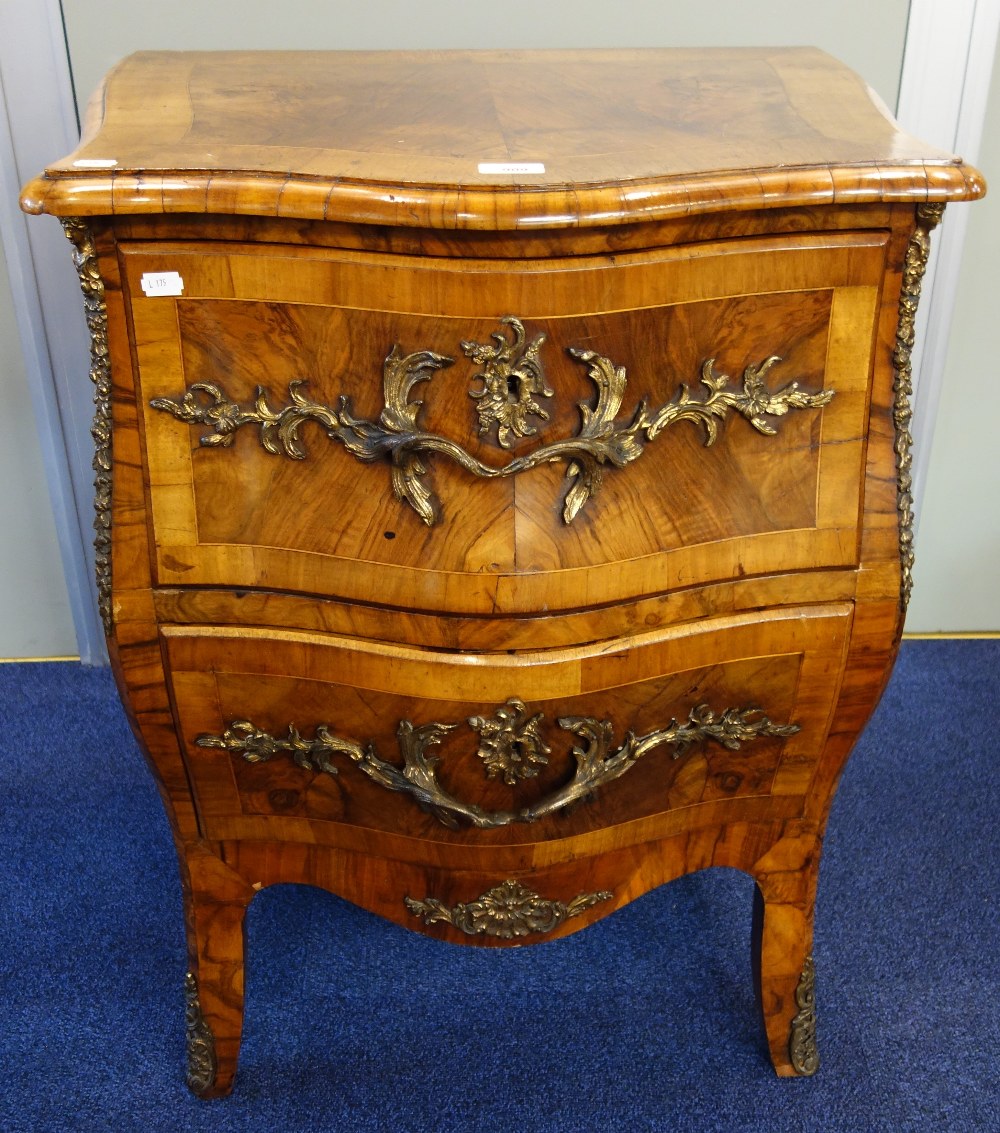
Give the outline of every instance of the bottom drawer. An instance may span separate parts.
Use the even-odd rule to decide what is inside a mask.
[[[375,831],[439,845],[491,846],[576,837],[630,823],[633,838],[664,837],[685,824],[734,820],[730,808],[740,805],[748,818],[765,818],[780,799],[775,816],[788,816],[806,794],[836,700],[852,609],[847,603],[710,619],[623,640],[531,653],[448,653],[324,635],[240,628],[164,627],[162,631],[176,713],[203,832],[212,840],[261,839],[362,847]],[[379,852],[409,858],[422,851],[385,844]]]

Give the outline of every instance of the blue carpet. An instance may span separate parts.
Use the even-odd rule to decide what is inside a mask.
[[[246,1031],[237,1088],[230,1099],[201,1103],[183,1087],[182,916],[173,850],[159,801],[122,716],[109,672],[56,663],[0,665],[0,1130],[11,1133],[155,1130],[290,1133],[300,1130],[458,1131],[709,1130],[987,1132],[1000,1130],[1000,761],[1000,641],[907,642],[887,695],[847,769],[831,820],[821,877],[815,947],[822,1069],[811,1081],[774,1078],[758,1032],[748,956],[752,884],[736,871],[715,870],[676,881],[570,939],[504,952],[456,948],[411,934],[318,891],[288,885],[263,892],[250,908]]]

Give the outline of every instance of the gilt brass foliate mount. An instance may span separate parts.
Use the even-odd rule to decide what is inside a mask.
[[[253,404],[246,407],[231,399],[217,383],[193,382],[179,399],[153,398],[149,405],[189,423],[210,426],[212,431],[200,437],[201,446],[229,447],[240,427],[258,425],[260,443],[267,452],[299,460],[306,457],[300,434],[304,422],[313,421],[364,464],[385,458],[391,462],[392,487],[397,498],[409,504],[429,527],[440,519],[436,501],[423,479],[427,471],[421,458],[429,452],[447,456],[470,473],[481,478],[508,478],[550,462],[565,462],[571,484],[563,503],[563,519],[568,525],[601,487],[605,466],[623,468],[642,456],[645,446],[669,426],[685,419],[703,426],[706,447],[716,441],[719,423],[733,410],[764,436],[777,433],[771,420],[794,409],[819,408],[831,402],[834,390],[807,393],[794,381],[772,392],[767,385],[769,370],[781,360],[775,355],[744,370],[742,390],[727,389],[730,379],[714,370],[714,358],[703,362],[700,380],[706,392],[699,400],[682,382],[672,400],[652,411],[642,399],[627,422],[617,420],[627,383],[626,370],[594,351],[568,347],[568,355],[585,366],[596,389],[596,404],[579,403],[581,422],[578,435],[546,444],[499,467],[485,464],[453,440],[421,430],[419,416],[422,401],[409,401],[413,387],[453,364],[455,359],[426,350],[405,354],[397,343],[383,363],[384,408],[376,422],[353,416],[349,397],[340,396],[335,407],[310,400],[303,391],[306,381],[292,381],[289,386],[290,404],[274,411],[263,387],[258,386]],[[552,396],[541,370],[540,349],[545,336],[536,336],[526,347],[524,323],[510,315],[500,321],[514,336],[513,342],[494,332],[494,346],[463,341],[462,352],[484,368],[476,377],[484,386],[470,393],[477,401],[481,433],[497,425],[497,444],[507,449],[515,438],[535,433],[528,417],[548,418],[534,396]]]
[[[404,902],[409,911],[422,919],[426,926],[440,921],[449,924],[468,935],[483,935],[509,939],[550,932],[563,922],[578,915],[597,904],[614,897],[610,890],[581,894],[566,902],[546,899],[514,880],[507,880],[471,902],[458,904],[449,908],[436,898],[415,899],[405,896]]]
[[[508,315],[500,323],[511,328],[514,338],[512,343],[501,333],[493,332],[494,345],[463,341],[461,347],[464,355],[484,368],[474,378],[483,381],[483,389],[470,391],[470,396],[478,401],[479,434],[487,434],[495,423],[497,427],[497,444],[507,450],[511,447],[511,434],[519,438],[534,435],[538,429],[528,421],[532,416],[547,420],[550,414],[535,400],[535,396],[552,397],[554,392],[546,383],[540,357],[540,350],[546,335],[539,335],[525,345],[526,334],[522,322]]]
[[[217,1065],[214,1036],[202,1012],[197,980],[193,973],[188,972],[185,977],[187,1068],[186,1080],[191,1091],[199,1096],[205,1094],[215,1084]]]
[[[813,959],[810,955],[805,961],[803,971],[796,989],[795,997],[798,1010],[791,1023],[789,1053],[791,1063],[794,1070],[801,1076],[812,1076],[818,1071],[820,1062],[816,1038],[817,1023],[815,1005],[815,968]]]
[[[588,798],[600,787],[626,774],[641,758],[658,747],[669,746],[673,759],[681,758],[695,743],[710,740],[733,752],[759,737],[787,737],[800,731],[798,724],[775,724],[757,708],[728,708],[718,714],[705,704],[692,708],[684,724],[674,719],[664,728],[639,736],[629,731],[621,745],[614,749],[612,722],[591,717],[568,716],[558,718],[558,726],[578,738],[571,750],[576,766],[571,780],[531,805],[515,811],[490,811],[458,799],[443,788],[435,776],[438,758],[427,754],[428,748],[438,744],[459,725],[434,722],[418,725],[403,719],[396,733],[403,764],[402,768],[381,758],[370,743],[367,747],[334,734],[326,724],[317,725],[312,740],[305,737],[291,724],[285,737],[276,737],[257,728],[249,719],[232,721],[221,735],[200,734],[195,741],[199,747],[225,749],[251,763],[268,761],[276,755],[287,753],[304,770],[338,775],[332,760],[338,754],[347,756],[369,778],[389,790],[410,796],[445,825],[456,829],[460,819],[484,830],[516,823],[531,823]],[[526,722],[524,703],[512,697],[495,715],[505,712],[507,721],[498,727],[509,734],[494,747],[526,748],[525,734],[548,753],[537,732],[538,717]],[[506,777],[510,761],[498,757],[493,766]],[[483,735],[483,717],[470,717],[468,724]],[[493,750],[487,759],[481,746],[478,753],[490,769]]]
[[[901,569],[901,603],[905,612],[911,595],[914,558],[913,544],[912,453],[911,422],[912,418],[911,399],[913,393],[911,356],[915,341],[915,323],[922,283],[930,252],[930,233],[941,220],[945,206],[941,203],[930,203],[916,206],[916,226],[906,251],[899,303],[899,312],[893,362],[895,375],[893,391],[894,401],[895,448],[898,485],[897,490]]]
[[[95,446],[92,466],[95,472],[94,526],[95,568],[99,610],[105,634],[110,636],[113,626],[111,590],[112,427],[110,358],[105,287],[99,271],[96,250],[91,230],[83,219],[66,217],[62,219],[63,231],[74,247],[73,261],[78,273],[84,300],[84,310],[91,341],[91,359],[90,378],[95,387],[94,400],[95,409],[91,431]]]
[[[480,736],[480,745],[477,754],[484,764],[489,778],[500,776],[507,785],[514,786],[520,779],[536,777],[540,768],[547,765],[551,749],[539,735],[539,726],[544,717],[539,713],[529,718],[525,704],[518,698],[511,698],[506,704],[497,708],[492,718],[477,716],[470,717],[468,723]]]

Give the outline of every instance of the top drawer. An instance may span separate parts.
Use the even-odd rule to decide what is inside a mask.
[[[121,248],[138,361],[137,387],[148,465],[158,584],[292,590],[438,611],[492,613],[576,608],[751,574],[856,563],[872,346],[888,237],[879,231],[730,241],[626,256],[536,261],[438,260],[262,245],[124,244]],[[182,294],[157,293],[156,275],[178,273]]]

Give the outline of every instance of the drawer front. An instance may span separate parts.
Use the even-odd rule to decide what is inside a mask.
[[[158,584],[281,589],[438,611],[488,613],[579,608],[742,575],[856,563],[873,328],[886,256],[883,233],[842,233],[712,244],[633,256],[538,262],[438,261],[285,248],[123,245],[138,360],[138,390],[148,462]],[[142,293],[142,279],[173,271],[184,281],[181,296]]]
[[[522,654],[457,654],[305,633],[199,627],[162,628],[177,721],[206,838],[293,840],[350,845],[368,831],[466,848],[553,841],[622,826],[636,839],[663,836],[704,822],[778,818],[797,814],[824,742],[839,682],[852,607],[844,604],[717,618],[616,642]]]

